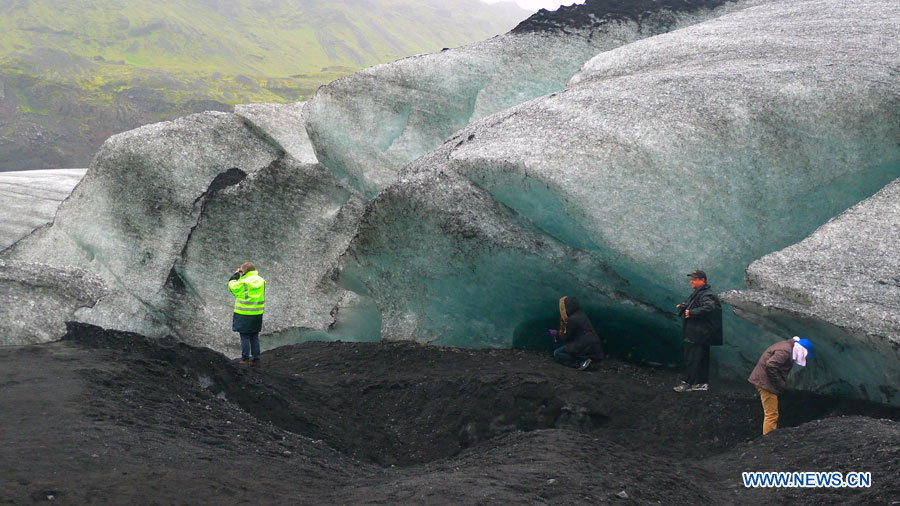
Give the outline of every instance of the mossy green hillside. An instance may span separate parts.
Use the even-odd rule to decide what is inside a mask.
[[[79,100],[98,106],[114,104],[120,94],[136,88],[145,88],[158,90],[162,99],[176,103],[188,100],[212,100],[229,104],[253,102],[281,102],[301,99],[314,93],[319,85],[347,74],[342,72],[321,72],[302,77],[274,78],[254,78],[246,76],[226,76],[219,73],[196,71],[169,72],[142,68],[133,66],[102,63],[91,65],[86,72],[68,75],[52,72],[44,72],[31,63],[18,58],[0,59],[0,68],[8,83],[18,83],[20,86],[10,86],[10,90],[18,99],[19,108],[23,112],[33,112],[47,109],[33,105],[27,90],[43,82],[44,86],[54,83],[82,91]]]
[[[41,48],[60,50],[90,59],[100,59],[144,68],[257,76],[289,76],[322,72],[323,68],[339,66],[356,69],[418,53],[465,44],[505,32],[528,14],[507,5],[488,5],[476,0],[457,0],[452,9],[442,0],[331,0],[327,1],[245,0],[133,0],[121,2],[94,0],[16,0],[0,4],[0,29],[5,34],[0,41],[0,55]]]
[[[137,126],[203,110],[230,110],[233,104],[255,102],[288,102],[310,98],[318,87],[367,66],[481,40],[507,31],[529,14],[509,4],[488,5],[476,0],[457,0],[450,9],[444,0],[159,0],[9,0],[0,3],[0,132],[0,170],[46,167],[85,166],[106,136]]]

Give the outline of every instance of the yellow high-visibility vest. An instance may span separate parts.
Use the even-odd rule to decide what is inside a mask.
[[[246,315],[262,315],[264,311],[264,304],[265,280],[258,275],[258,271],[253,270],[248,272],[238,279],[229,281],[227,286],[236,298],[234,308],[234,313]]]

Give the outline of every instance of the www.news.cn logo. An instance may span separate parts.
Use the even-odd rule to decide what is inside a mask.
[[[850,488],[871,487],[871,472],[849,472],[845,475],[839,472],[743,472],[742,476],[745,488],[771,488],[775,487],[786,488]]]

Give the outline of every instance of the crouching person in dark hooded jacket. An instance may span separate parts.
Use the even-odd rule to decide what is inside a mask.
[[[603,359],[602,346],[599,338],[586,314],[579,309],[578,301],[573,297],[561,297],[559,304],[560,316],[560,328],[558,332],[553,328],[550,332],[558,342],[565,343],[553,352],[554,358],[561,362],[578,362],[578,370],[586,370],[593,360]]]
[[[241,365],[257,365],[260,358],[260,351],[259,334],[261,329],[264,307],[265,280],[260,276],[253,263],[245,262],[231,277],[228,282],[228,287],[235,298],[233,318],[233,331],[240,333],[242,356]]]

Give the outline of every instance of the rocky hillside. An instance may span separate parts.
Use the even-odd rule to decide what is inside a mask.
[[[268,0],[263,2],[206,0],[170,1],[129,0],[125,2],[37,0],[2,2],[0,11],[0,119],[0,170],[86,166],[102,141],[110,135],[149,123],[207,110],[229,111],[234,104],[250,102],[288,102],[311,96],[318,86],[367,66],[477,41],[508,31],[529,14],[508,3],[490,5],[476,0],[465,0],[450,10],[443,1],[377,0],[306,1]]]

